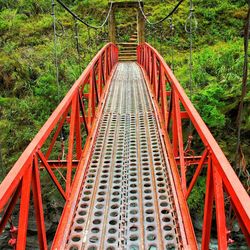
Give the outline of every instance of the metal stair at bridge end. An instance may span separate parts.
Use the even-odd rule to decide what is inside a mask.
[[[130,38],[128,42],[124,42],[120,43],[117,44],[119,48],[119,61],[136,61],[137,59],[136,54],[136,50],[138,43],[137,32],[135,32]]]

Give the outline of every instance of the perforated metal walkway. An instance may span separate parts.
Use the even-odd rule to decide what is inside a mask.
[[[104,111],[99,125],[98,134],[92,154],[87,176],[82,185],[82,191],[72,224],[71,231],[68,237],[67,249],[172,249],[182,249],[182,240],[180,234],[180,227],[181,221],[175,211],[178,205],[174,203],[173,193],[168,161],[164,153],[156,117],[154,113],[150,97],[141,71],[136,63],[119,63],[118,67],[113,78]]]

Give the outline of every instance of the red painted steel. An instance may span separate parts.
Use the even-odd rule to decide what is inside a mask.
[[[90,159],[91,149],[96,137],[97,133],[97,124],[99,123],[104,106],[107,96],[113,74],[117,66],[114,66],[110,74],[111,77],[107,78],[107,82],[102,92],[103,94],[100,100],[100,106],[98,110],[98,114],[92,125],[92,129],[87,139],[83,150],[81,159],[78,165],[78,170],[75,176],[74,181],[72,185],[72,191],[70,196],[66,202],[59,224],[57,230],[52,246],[52,249],[60,249],[60,246],[66,245],[67,239],[70,229],[72,218],[74,213],[82,183],[84,177],[87,170],[87,166],[89,165],[88,159]]]
[[[163,131],[171,133],[172,129],[172,149],[167,145],[168,154],[171,159],[171,150],[180,168],[180,176],[182,191],[186,198],[189,196],[205,163],[208,162],[206,193],[204,212],[204,220],[202,240],[202,249],[208,249],[211,228],[214,200],[215,198],[218,243],[221,250],[227,246],[226,236],[227,228],[226,228],[224,199],[225,193],[229,196],[242,230],[248,243],[250,239],[250,198],[219,146],[204,122],[185,93],[183,89],[171,70],[157,51],[147,43],[138,46],[137,51],[138,62],[144,70],[153,91],[153,97],[157,103],[159,110],[159,114],[162,118],[162,122],[161,126]],[[195,129],[204,145],[204,152],[201,158],[193,178],[187,190],[186,171],[186,166],[189,164],[183,149],[183,132],[182,119],[189,117]],[[184,111],[186,115],[182,115]],[[172,171],[176,171],[174,167]]]
[[[13,246],[17,249],[25,249],[30,205],[32,196],[37,225],[39,245],[41,249],[47,249],[46,231],[43,211],[41,186],[39,169],[46,169],[54,184],[66,202],[53,243],[52,249],[60,249],[60,245],[65,245],[70,228],[70,222],[74,213],[82,180],[86,172],[91,148],[97,133],[97,125],[103,110],[110,84],[118,59],[118,49],[114,44],[110,43],[101,49],[86,69],[18,160],[0,185],[0,233],[2,233],[11,217],[14,209],[20,202],[19,217],[17,238],[12,238]],[[175,187],[173,196],[180,208],[176,213],[183,218],[183,231],[189,240],[184,244],[195,250],[197,245],[186,200],[190,195],[205,165],[207,178],[206,187],[202,241],[202,249],[208,249],[209,247],[214,204],[217,226],[218,244],[220,249],[226,249],[228,242],[228,233],[225,212],[225,192],[229,196],[238,221],[246,240],[250,245],[250,198],[211,133],[194,107],[170,69],[156,50],[148,44],[144,43],[138,46],[137,51],[138,62],[141,67],[148,87],[155,112],[158,116],[158,127],[162,135],[171,167],[168,171],[172,171],[171,185]],[[189,136],[189,147],[184,150],[184,142],[183,119],[190,119],[203,144],[204,150],[201,156],[190,148],[192,136]],[[60,140],[60,135],[64,127],[68,127],[69,135],[65,142],[67,155],[66,160],[59,157],[55,160],[55,152],[56,145]],[[65,184],[60,182],[55,173],[58,168],[65,169],[66,176],[61,175],[66,182]],[[192,179],[187,181],[186,168],[191,165],[196,168]],[[85,144],[83,145],[83,131],[88,135]],[[72,169],[77,169],[74,177]]]
[[[179,204],[180,210],[175,207],[177,215],[182,218],[185,232],[181,232],[186,234],[188,242],[184,243],[186,249],[198,249],[195,235],[189,211],[185,197],[182,191],[179,173],[178,172],[176,161],[175,161],[173,149],[168,135],[165,126],[164,117],[159,106],[156,98],[151,84],[148,76],[145,70],[142,67],[142,72],[143,72],[153,105],[155,112],[158,116],[159,121],[158,126],[159,131],[162,133],[164,140],[161,145],[165,145],[166,149],[164,149],[164,153],[167,154],[171,168],[172,169],[167,169],[168,172],[172,172],[173,178],[170,178],[171,184],[175,189],[173,195],[175,202]]]
[[[10,219],[14,208],[18,203],[20,197],[20,204],[17,240],[16,249],[25,249],[30,204],[31,190],[33,194],[33,201],[37,224],[39,245],[41,249],[47,249],[47,244],[43,210],[39,168],[45,167],[55,185],[63,197],[66,201],[70,200],[70,196],[74,185],[74,180],[77,181],[80,169],[77,168],[75,177],[73,178],[72,168],[75,167],[76,160],[80,165],[84,159],[84,154],[82,154],[82,141],[83,131],[85,128],[87,134],[90,134],[85,145],[85,149],[88,148],[89,142],[92,138],[93,134],[91,130],[95,121],[98,117],[98,111],[102,106],[102,101],[104,97],[114,69],[118,59],[118,49],[114,44],[110,43],[101,49],[85,70],[53,113],[23,153],[0,185],[0,213],[4,215],[1,219],[0,224],[1,233]],[[53,159],[51,156],[55,147],[56,141],[60,141],[59,136],[64,125],[69,127],[69,136],[66,144],[68,145],[66,163],[66,189],[64,189],[53,170],[61,166],[60,159]],[[70,113],[70,124],[65,120]],[[51,167],[50,162],[54,162],[56,168]],[[87,97],[85,95],[89,89]],[[49,146],[44,145],[49,142]],[[84,105],[87,101],[88,106]],[[88,119],[86,123],[86,116]]]

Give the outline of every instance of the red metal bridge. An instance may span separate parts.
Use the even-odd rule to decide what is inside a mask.
[[[146,42],[137,46],[137,62],[118,62],[118,49],[115,44],[109,43],[102,48],[76,82],[13,167],[0,186],[0,210],[1,214],[0,233],[6,230],[14,210],[18,207],[19,217],[18,224],[11,227],[11,237],[10,242],[15,249],[26,249],[28,223],[31,208],[35,214],[37,225],[37,239],[40,249],[127,249],[199,249],[187,203],[188,198],[200,175],[206,176],[206,189],[204,201],[204,213],[201,249],[209,249],[212,223],[216,222],[218,245],[219,249],[227,249],[231,241],[227,218],[228,201],[233,211],[248,245],[250,245],[250,198],[221,149],[168,66],[158,52]],[[65,205],[51,247],[48,243],[45,225],[41,184],[39,170],[46,170],[65,201]],[[190,120],[200,143],[198,148],[185,147],[185,130]],[[57,151],[62,130],[68,130],[68,136],[65,140],[67,158],[58,160],[53,152]]]

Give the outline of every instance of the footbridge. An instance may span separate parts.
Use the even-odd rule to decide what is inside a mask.
[[[209,249],[212,223],[216,223],[216,232],[219,249],[227,249],[232,240],[228,228],[227,212],[228,201],[247,243],[250,244],[250,198],[218,144],[171,70],[157,50],[147,43],[141,41],[136,48],[136,61],[118,61],[119,50],[116,44],[109,42],[99,51],[26,149],[0,185],[0,233],[7,231],[13,211],[18,210],[18,223],[10,228],[10,244],[16,249],[26,249],[28,227],[31,210],[35,215],[37,227],[37,241],[40,249],[131,249]],[[43,195],[41,177],[46,171],[52,182],[66,202],[52,243],[48,243],[43,208]],[[203,228],[201,242],[197,240],[189,210],[187,201],[200,175],[206,176],[206,187],[204,201]],[[200,143],[198,148],[184,147],[187,126],[190,122]],[[62,132],[69,134],[64,139],[66,159],[56,158]]]

